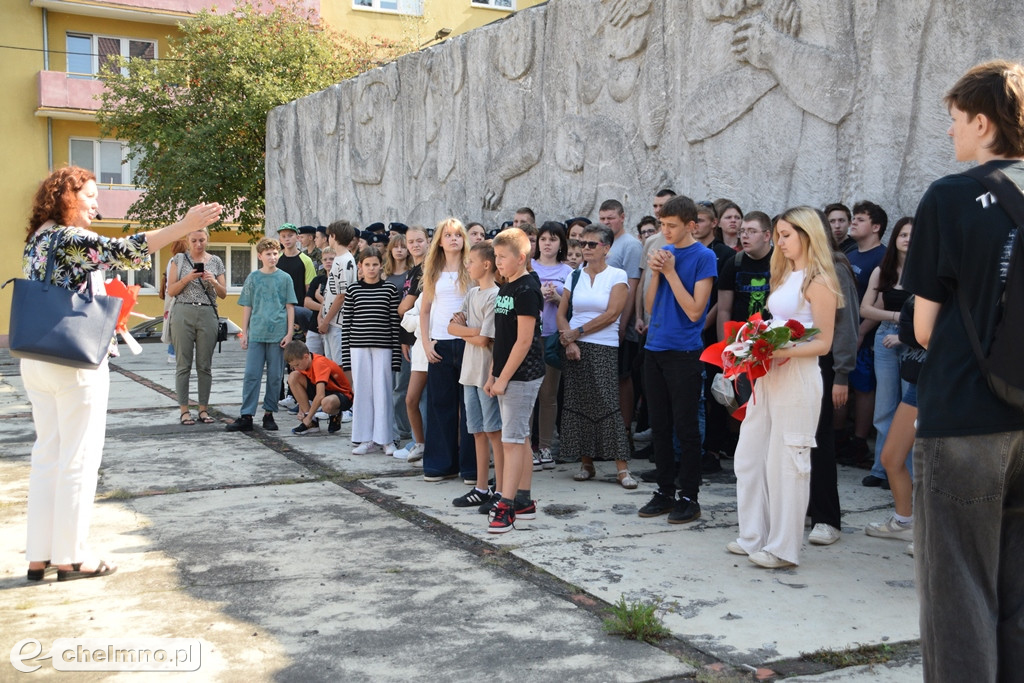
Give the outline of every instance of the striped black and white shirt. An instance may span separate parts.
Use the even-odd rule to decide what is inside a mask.
[[[341,313],[342,335],[342,366],[346,371],[351,369],[351,348],[389,348],[392,352],[392,371],[399,372],[401,365],[401,352],[399,340],[399,321],[397,310],[400,293],[393,283],[383,280],[371,284],[359,280],[348,285]]]

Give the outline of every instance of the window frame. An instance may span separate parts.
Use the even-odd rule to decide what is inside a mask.
[[[226,290],[228,294],[240,294],[244,283],[244,278],[237,284],[231,283],[232,265],[236,258],[246,258],[241,254],[248,253],[248,268],[246,272],[246,276],[258,267],[254,245],[243,243],[211,242],[206,246],[206,251],[221,258],[224,263],[226,274]],[[219,253],[223,248],[224,256]]]
[[[359,11],[376,12],[408,16],[416,16],[423,17],[423,12],[424,0],[369,0],[370,5],[361,4],[360,0],[351,0],[353,11]],[[393,8],[385,8],[380,6],[382,1],[393,1],[397,7]],[[408,4],[414,4],[416,7],[409,7]]]
[[[139,296],[159,296],[159,291],[162,274],[160,259],[158,254],[151,254],[151,267],[150,271],[153,277],[153,284],[152,288],[146,287],[144,283],[137,282],[136,277],[139,271],[135,270],[130,270],[110,269],[105,274],[105,279],[107,279],[119,276],[126,286],[140,285]],[[166,270],[166,264],[162,265]]]
[[[137,167],[138,159],[129,160],[128,155],[131,151],[130,145],[124,141],[110,138],[97,138],[82,136],[68,136],[68,162],[86,168],[96,175],[98,186],[111,189],[132,190],[138,190],[143,189],[133,183],[134,172]],[[102,180],[102,143],[118,143],[121,148],[121,179],[128,182],[114,183]],[[73,142],[85,142],[92,143],[92,164],[88,166],[78,163],[79,160],[73,159],[72,146]]]
[[[73,72],[69,69],[68,58],[65,63],[65,72],[68,78],[83,79],[98,79],[100,70],[99,39],[119,40],[121,57],[130,58],[131,41],[148,43],[153,46],[153,59],[158,59],[159,42],[155,39],[127,36],[123,36],[72,31],[65,31],[65,48],[67,57],[73,54],[80,56],[87,56],[80,52],[71,52],[67,43],[69,37],[84,38],[89,38],[90,44],[88,56],[90,60],[90,73]],[[122,70],[123,74],[127,75],[126,71]]]
[[[509,7],[498,6],[494,3],[498,0],[470,0],[471,7],[476,8],[510,12],[518,11],[516,6],[517,0],[507,0],[511,3]]]

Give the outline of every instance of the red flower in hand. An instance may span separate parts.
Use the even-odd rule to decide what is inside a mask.
[[[770,358],[774,350],[773,346],[770,342],[763,338],[758,338],[753,344],[751,348],[751,356],[758,361],[764,362]]]
[[[786,321],[785,326],[791,330],[791,340],[799,340],[805,335],[806,329],[803,324],[796,320],[790,320]]]

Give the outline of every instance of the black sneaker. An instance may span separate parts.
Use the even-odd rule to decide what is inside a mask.
[[[233,422],[226,425],[225,430],[229,432],[249,432],[253,431],[253,415],[241,415],[238,419]]]
[[[862,485],[865,487],[879,487],[888,480],[883,479],[871,474],[869,474],[862,479]]]
[[[650,501],[639,510],[638,516],[647,518],[659,516],[668,513],[673,510],[675,503],[674,498],[666,495],[657,490]]]
[[[696,520],[700,518],[701,514],[699,503],[685,498],[681,498],[676,502],[674,507],[667,517],[670,524],[685,524]]]
[[[492,493],[488,498],[484,500],[478,508],[478,512],[481,514],[489,515],[494,507],[501,499],[501,493]]]
[[[268,412],[264,414],[262,421],[262,426],[264,430],[269,431],[278,431],[278,426],[276,422],[272,413]]]
[[[648,483],[657,483],[657,468],[641,472],[640,477],[641,481]]]
[[[294,435],[301,435],[310,434],[319,432],[319,421],[314,419],[308,427],[304,422],[299,424],[299,425],[291,430]]]
[[[337,414],[329,416],[328,427],[328,433],[334,433],[338,432],[341,428],[341,414],[340,412]]]
[[[482,492],[474,488],[462,496],[454,499],[451,503],[456,507],[461,508],[479,506],[486,501],[491,500],[491,494],[490,490]]]

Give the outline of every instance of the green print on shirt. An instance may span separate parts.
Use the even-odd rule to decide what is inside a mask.
[[[508,315],[514,308],[514,297],[507,295],[502,296],[497,296],[495,300],[495,313],[501,315]]]
[[[764,309],[767,295],[766,286],[768,282],[767,278],[750,278],[750,289],[758,288],[757,290],[750,293],[750,297],[748,309],[748,317]]]

